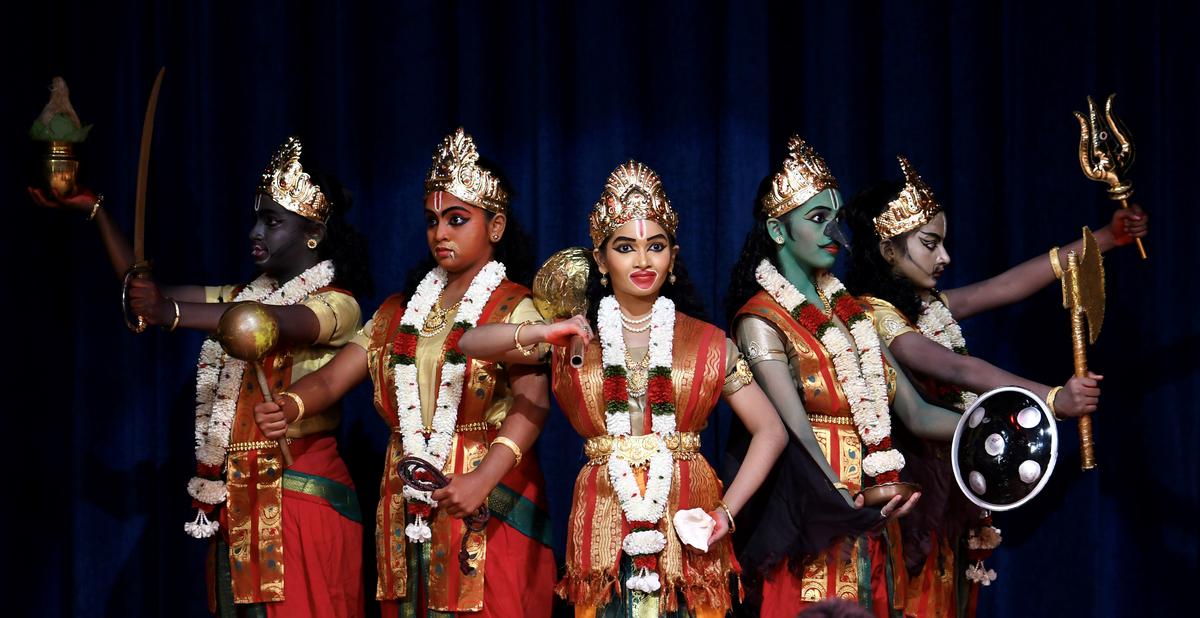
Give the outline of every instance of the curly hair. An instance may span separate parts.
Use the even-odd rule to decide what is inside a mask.
[[[330,215],[325,223],[326,231],[325,240],[320,245],[319,258],[333,261],[336,275],[333,283],[360,298],[370,295],[373,291],[373,280],[370,269],[370,259],[366,237],[350,224],[346,216],[353,203],[352,195],[332,174],[310,167],[305,170],[320,188],[330,203]]]
[[[896,180],[872,185],[861,191],[852,199],[846,210],[846,216],[853,238],[846,279],[846,285],[849,292],[856,296],[872,296],[887,301],[896,307],[901,313],[914,322],[919,317],[922,307],[918,291],[908,279],[895,273],[892,267],[884,258],[879,250],[880,237],[875,230],[874,219],[886,209],[888,202],[895,198],[905,186]],[[906,254],[906,240],[914,232],[910,231],[892,238],[894,246],[902,255]]]
[[[733,268],[725,305],[727,321],[731,326],[734,322],[734,318],[743,305],[761,289],[756,279],[756,269],[764,258],[779,268],[776,252],[776,245],[769,236],[766,226],[767,218],[762,210],[761,201],[771,189],[773,174],[765,177],[760,183],[751,208],[754,223],[747,235],[738,259]]]
[[[659,294],[669,298],[676,304],[676,310],[695,319],[706,320],[706,311],[696,292],[694,284],[681,258],[676,256],[672,272],[676,275],[676,283],[671,283],[669,277],[660,289]],[[611,292],[609,287],[600,285],[600,273],[594,259],[589,261],[590,266],[587,287],[588,319],[594,328],[598,328],[597,315],[600,301]],[[676,242],[672,235],[668,240],[673,247]],[[606,249],[607,240],[600,247],[601,253]]]
[[[501,187],[509,196],[509,203],[504,234],[493,248],[493,260],[501,262],[505,265],[507,279],[527,287],[531,285],[536,266],[533,240],[520,224],[514,213],[515,196],[507,178],[495,163],[481,156],[476,165],[488,171],[498,180]],[[410,298],[426,274],[438,265],[432,255],[427,256],[407,273],[404,289],[405,296]],[[485,210],[486,222],[490,223],[497,214]]]

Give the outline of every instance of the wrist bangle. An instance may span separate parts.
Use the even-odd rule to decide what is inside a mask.
[[[291,423],[299,422],[305,415],[305,405],[301,397],[295,393],[288,391],[281,391],[278,395],[288,397],[295,403],[298,409],[298,413],[295,419],[292,420]]]
[[[172,323],[169,328],[166,329],[166,332],[172,332],[176,329],[179,324],[181,317],[180,307],[178,302],[172,298],[168,298],[173,305],[174,309],[174,318]]]
[[[1062,390],[1063,386],[1056,386],[1049,390],[1046,399],[1046,403],[1052,414],[1057,420],[1064,420],[1057,413],[1055,405],[1055,400],[1058,393]]]
[[[516,350],[520,352],[523,356],[528,357],[532,355],[536,347],[536,344],[522,345],[519,340],[521,329],[526,326],[535,323],[531,320],[527,320],[517,325],[516,329],[514,332],[514,342]]]
[[[516,443],[507,437],[498,436],[489,443],[489,447],[500,444],[509,448],[515,456],[514,468],[519,465],[522,458],[522,451]]]
[[[723,502],[718,502],[718,507],[725,512],[727,516],[729,524],[729,533],[731,534],[736,531],[736,527],[733,516],[730,510],[726,504],[722,501]]]
[[[1062,267],[1060,263],[1058,255],[1059,247],[1055,246],[1049,250],[1049,260],[1054,273],[1057,279],[1062,279],[1063,273]]]
[[[96,201],[93,206],[87,218],[88,222],[89,221],[93,220],[101,206],[104,200],[103,194],[98,194]]]

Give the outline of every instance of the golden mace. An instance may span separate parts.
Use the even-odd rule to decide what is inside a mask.
[[[241,302],[226,310],[220,319],[215,337],[229,356],[253,364],[265,402],[276,402],[272,394],[261,361],[278,345],[279,333],[279,324],[274,315],[262,304],[255,302]],[[280,437],[278,444],[285,467],[290,467],[294,463],[285,437]]]
[[[1073,250],[1067,254],[1067,266],[1062,277],[1063,305],[1070,312],[1073,347],[1074,373],[1075,377],[1086,377],[1088,372],[1086,347],[1088,343],[1094,344],[1103,324],[1105,309],[1105,279],[1102,260],[1097,242],[1087,226],[1083,228],[1083,247],[1082,256],[1077,256]],[[1088,471],[1096,467],[1090,413],[1079,417],[1081,468]],[[1087,324],[1085,334],[1085,317]]]
[[[1122,208],[1129,208],[1128,199],[1134,194],[1131,182],[1123,179],[1135,160],[1135,148],[1129,137],[1129,131],[1113,111],[1114,94],[1110,94],[1106,101],[1103,120],[1099,116],[1093,97],[1087,97],[1089,112],[1087,119],[1079,112],[1073,112],[1080,125],[1081,133],[1078,154],[1082,171],[1088,179],[1109,184],[1108,193],[1110,199],[1120,202]],[[1137,237],[1136,242],[1142,259],[1146,259],[1147,255],[1142,240]]]
[[[582,247],[569,247],[558,252],[547,259],[534,278],[532,285],[532,291],[535,305],[542,317],[548,320],[566,319],[572,316],[587,313],[588,307],[586,287],[592,259],[591,252]],[[571,338],[568,348],[571,365],[577,369],[583,365],[584,343],[580,337],[576,336]]]

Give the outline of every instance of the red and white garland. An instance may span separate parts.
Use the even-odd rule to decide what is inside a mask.
[[[209,337],[202,345],[197,367],[195,438],[198,474],[189,480],[187,490],[198,510],[195,520],[184,524],[185,532],[196,538],[211,537],[218,528],[218,522],[208,520],[207,513],[226,499],[227,489],[221,473],[226,457],[246,363],[228,356],[218,342]],[[326,260],[315,265],[281,286],[271,277],[261,275],[241,290],[231,302],[254,301],[277,306],[293,305],[303,301],[313,292],[330,284],[335,273],[332,261]]]
[[[407,304],[401,323],[399,336],[393,344],[391,360],[395,375],[398,424],[405,455],[421,458],[440,470],[445,465],[454,438],[467,363],[466,357],[457,346],[464,332],[475,326],[491,295],[504,279],[506,272],[503,263],[491,261],[475,275],[459,306],[455,321],[444,343],[444,359],[431,426],[427,432],[422,419],[420,393],[417,376],[416,349],[420,328],[447,284],[447,272],[438,266],[426,275]],[[414,522],[406,526],[405,535],[414,543],[427,542],[432,534],[427,522],[436,503],[429,492],[414,490],[406,485],[403,490],[409,513],[415,516]]]
[[[863,308],[845,289],[839,280],[830,273],[822,274],[816,285],[829,301],[833,312],[849,329],[854,340],[853,346],[831,318],[814,305],[768,261],[764,259],[756,269],[756,281],[798,322],[817,337],[832,356],[838,380],[851,408],[854,422],[867,451],[862,463],[864,473],[875,478],[877,484],[899,481],[898,472],[906,464],[903,455],[891,445],[891,422],[887,385],[880,342],[870,317]]]
[[[674,393],[671,377],[675,315],[675,304],[668,298],[660,296],[653,305],[650,323],[647,410],[651,415],[652,432],[657,448],[647,461],[629,461],[621,457],[617,449],[608,457],[607,471],[627,521],[633,529],[622,541],[622,548],[633,560],[635,572],[625,583],[629,589],[651,594],[661,588],[657,556],[666,546],[666,537],[658,526],[666,511],[675,463],[665,441],[665,436],[676,432]],[[604,372],[604,393],[608,434],[615,437],[631,436],[626,351],[619,304],[612,295],[601,300],[597,317]],[[647,465],[645,495],[641,493],[633,467]]]
[[[945,304],[935,296],[927,302],[923,302],[922,311],[917,322],[917,328],[925,336],[943,347],[965,356],[968,352],[965,340],[960,327]],[[963,389],[958,389],[959,401],[955,402],[954,406],[961,411],[966,411],[974,402],[977,398],[977,394]]]

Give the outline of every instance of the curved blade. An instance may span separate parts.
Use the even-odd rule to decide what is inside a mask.
[[[146,195],[148,176],[149,157],[151,148],[154,122],[158,97],[165,71],[164,66],[158,73],[150,94],[144,119],[139,158],[135,203],[134,254],[135,263],[145,262],[145,227]]]

